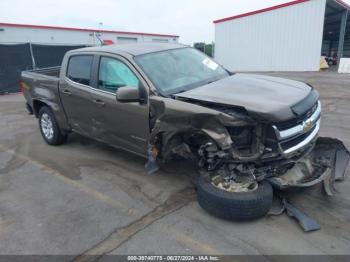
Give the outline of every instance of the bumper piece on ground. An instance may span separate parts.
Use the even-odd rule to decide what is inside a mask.
[[[286,199],[283,199],[282,201],[285,208],[288,216],[293,217],[296,219],[304,231],[307,232],[318,230],[321,228],[321,227],[317,221],[309,217],[303,213],[298,209],[294,206],[289,203],[288,203]]]
[[[281,199],[282,209],[277,212],[273,212],[271,211],[267,214],[270,216],[277,216],[282,215],[285,211],[289,217],[292,217],[296,219],[301,227],[304,231],[305,232],[309,232],[319,230],[321,227],[318,222],[305,214],[297,208],[288,202],[285,197],[281,196],[278,197]]]

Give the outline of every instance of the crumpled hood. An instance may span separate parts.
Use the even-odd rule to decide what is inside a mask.
[[[243,107],[247,110],[250,115],[273,122],[277,122],[289,120],[295,116],[291,107],[295,105],[307,97],[313,88],[304,83],[292,80],[261,75],[245,74],[235,74],[231,76],[209,84],[176,95],[176,97],[180,97],[203,101],[228,105]]]

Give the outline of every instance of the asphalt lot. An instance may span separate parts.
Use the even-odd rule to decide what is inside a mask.
[[[195,200],[194,183],[195,177],[193,167],[186,164],[177,163],[153,175],[147,175],[144,170],[144,159],[109,147],[76,135],[71,135],[67,143],[58,147],[48,146],[42,139],[38,129],[37,120],[26,113],[22,95],[0,96],[0,254],[178,254],[262,254],[266,255],[281,254],[350,254],[350,178],[336,185],[339,191],[337,195],[331,198],[325,196],[320,186],[290,195],[290,201],[306,213],[320,222],[322,229],[311,233],[304,233],[294,220],[284,215],[276,217],[266,217],[256,221],[241,223],[224,221],[211,216],[201,209]],[[339,75],[333,72],[321,73],[271,73],[271,75],[303,80],[315,86],[321,94],[323,105],[323,118],[321,135],[340,138],[350,149],[350,75]]]

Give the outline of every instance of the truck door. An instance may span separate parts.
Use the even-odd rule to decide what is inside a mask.
[[[80,55],[74,55],[69,58],[65,77],[61,77],[60,86],[59,88],[61,100],[70,125],[73,130],[84,135],[91,136],[91,120],[90,116],[93,104],[91,97],[91,85],[92,67],[94,56],[92,55],[78,54]]]
[[[146,155],[148,142],[150,133],[149,128],[149,107],[147,101],[147,91],[145,88],[146,84],[139,74],[127,60],[118,56],[101,56],[96,62],[94,68],[98,68],[96,75],[96,85],[92,92],[92,98],[94,103],[94,107],[92,116],[92,124],[94,135],[98,139],[112,144],[141,155]],[[121,103],[116,100],[117,89],[124,86],[133,87],[140,90],[144,97],[144,102],[139,102]]]

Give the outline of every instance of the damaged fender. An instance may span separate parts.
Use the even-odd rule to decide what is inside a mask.
[[[191,134],[192,133],[201,133],[206,135],[218,144],[218,146],[223,150],[227,150],[231,148],[232,140],[225,126],[244,126],[248,124],[249,119],[236,118],[230,115],[208,108],[202,106],[196,105],[173,99],[160,97],[151,97],[151,118],[155,119],[153,126],[151,122],[151,132],[150,145],[156,145],[157,141],[157,137],[161,134],[165,134],[168,138],[176,134],[183,133]]]

